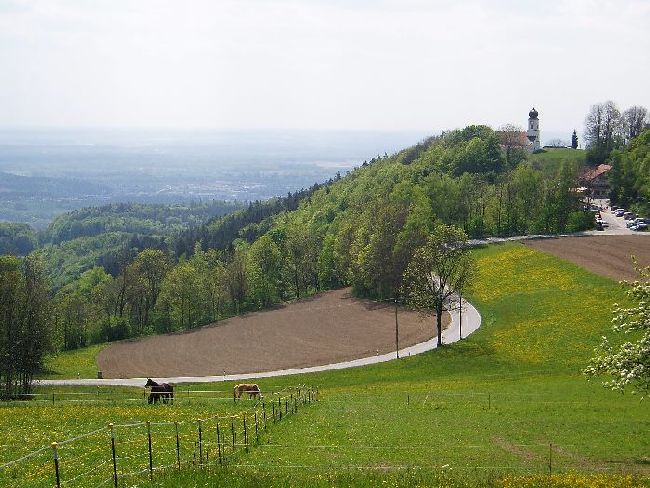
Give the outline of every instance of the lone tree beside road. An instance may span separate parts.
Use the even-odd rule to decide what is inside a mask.
[[[426,244],[417,249],[404,274],[403,293],[409,303],[424,312],[435,312],[437,323],[438,346],[442,345],[442,311],[454,309],[461,295],[466,291],[474,274],[474,265],[469,252],[466,234],[457,227],[440,224],[428,238]]]
[[[591,376],[601,375],[611,377],[603,385],[617,391],[624,391],[627,387],[632,388],[633,393],[640,392],[644,394],[650,393],[650,266],[638,270],[641,278],[634,282],[628,294],[633,301],[639,305],[626,308],[614,305],[613,331],[636,335],[636,341],[628,341],[616,346],[610,344],[607,338],[603,337],[602,343],[596,350],[596,357],[591,359],[589,367],[584,371],[586,375]]]

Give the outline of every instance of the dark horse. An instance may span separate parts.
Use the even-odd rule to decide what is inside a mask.
[[[150,378],[149,377],[144,387],[150,387],[150,393],[148,399],[148,404],[154,404],[161,399],[163,403],[173,402],[173,386],[169,384],[165,383],[161,384],[157,383]]]

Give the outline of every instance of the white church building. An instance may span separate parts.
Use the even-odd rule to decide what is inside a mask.
[[[539,124],[538,113],[534,107],[533,107],[531,111],[529,112],[528,127],[526,135],[529,141],[529,145],[528,150],[531,152],[541,149]]]

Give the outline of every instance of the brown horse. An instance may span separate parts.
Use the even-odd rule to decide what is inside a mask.
[[[144,387],[150,387],[150,392],[148,400],[148,404],[154,404],[161,399],[163,403],[173,403],[173,386],[166,383],[160,384],[154,381],[149,377]]]
[[[242,393],[249,393],[249,399],[255,397],[262,398],[261,390],[257,384],[239,384],[234,386],[233,393],[233,398],[236,399],[241,398]]]

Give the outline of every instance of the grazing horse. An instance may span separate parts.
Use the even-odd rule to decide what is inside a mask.
[[[148,404],[154,404],[161,399],[163,403],[173,402],[173,386],[169,384],[165,383],[161,384],[157,383],[150,378],[149,377],[144,387],[150,387],[150,393],[148,399]]]
[[[242,393],[249,393],[249,399],[256,396],[259,398],[262,398],[261,390],[257,384],[239,384],[234,386],[233,394],[233,398],[236,399],[241,398]]]

